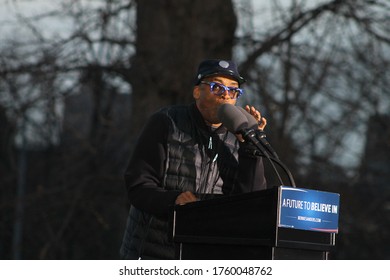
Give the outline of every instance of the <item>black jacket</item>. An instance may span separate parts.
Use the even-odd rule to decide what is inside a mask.
[[[169,235],[171,231],[169,220],[172,207],[177,196],[182,192],[188,190],[198,195],[201,200],[204,194],[223,194],[227,195],[258,190],[266,188],[262,158],[253,155],[253,148],[250,144],[239,142],[235,136],[223,127],[214,130],[206,125],[195,104],[183,106],[174,106],[162,109],[150,118],[139,138],[125,174],[125,178],[129,201],[131,205],[125,233],[121,249],[121,257],[127,259],[174,259],[174,245]]]

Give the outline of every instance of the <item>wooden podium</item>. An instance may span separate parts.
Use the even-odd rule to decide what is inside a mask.
[[[172,229],[177,259],[189,259],[193,260],[214,259],[226,260],[233,259],[241,260],[246,259],[274,259],[284,260],[288,259],[315,260],[325,260],[329,258],[329,253],[335,246],[336,233],[332,232],[326,232],[306,230],[283,227],[279,226],[280,186],[267,190],[231,196],[222,196],[174,207]]]

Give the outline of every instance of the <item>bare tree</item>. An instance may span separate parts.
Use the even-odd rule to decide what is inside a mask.
[[[123,1],[119,2],[105,1],[96,6],[85,6],[82,1],[66,2],[50,11],[27,17],[17,13],[19,20],[30,35],[23,42],[10,40],[2,53],[0,73],[0,84],[4,91],[1,100],[9,119],[25,123],[25,129],[19,130],[19,139],[27,139],[26,156],[27,171],[13,180],[27,182],[23,196],[23,204],[17,209],[25,209],[24,214],[16,216],[14,224],[24,225],[16,227],[13,233],[15,248],[6,247],[2,252],[5,258],[10,258],[12,249],[14,257],[54,259],[93,258],[116,258],[123,227],[124,209],[122,177],[123,167],[128,155],[128,131],[119,126],[129,121],[128,83],[125,74],[129,66],[129,58],[133,53],[133,32],[134,16],[133,1]],[[74,27],[68,32],[56,32],[47,36],[46,29],[41,26],[53,21],[64,20]],[[2,204],[2,216],[12,211],[9,204]],[[7,188],[8,196],[15,199],[16,189]],[[95,241],[106,235],[111,235],[106,244]],[[80,131],[79,122],[89,124]],[[66,106],[78,106],[77,112]],[[5,228],[10,228],[11,221],[7,220]],[[2,175],[1,182],[8,183]],[[20,231],[30,233],[20,235]]]
[[[383,198],[389,197],[384,193],[372,192],[373,186],[367,185],[365,191],[359,186],[363,181],[365,173],[360,173],[360,164],[369,159],[362,153],[366,138],[367,128],[377,123],[377,119],[369,116],[380,114],[388,114],[390,105],[389,80],[389,56],[390,52],[389,37],[389,23],[390,5],[385,1],[323,1],[320,5],[309,6],[309,1],[292,1],[289,7],[282,6],[278,1],[272,1],[273,18],[274,26],[254,33],[253,24],[245,27],[252,28],[252,32],[244,31],[242,52],[248,54],[243,56],[242,71],[250,78],[249,87],[252,92],[258,92],[257,100],[269,121],[269,133],[270,138],[287,163],[293,170],[299,186],[325,189],[341,193],[342,204],[345,210],[342,214],[340,223],[344,231],[340,233],[341,250],[339,258],[376,258],[387,255],[380,244],[388,243],[388,239],[379,233],[375,242],[372,238],[372,234],[360,227],[369,223],[374,231],[388,221],[378,217],[388,215]],[[363,202],[368,196],[373,207],[366,210],[360,208]],[[366,244],[360,251],[349,248],[354,242]],[[368,223],[367,216],[377,217]],[[378,180],[370,184],[378,185]],[[363,217],[360,221],[355,217]],[[354,195],[356,200],[350,199]]]
[[[213,58],[217,57],[231,59],[236,25],[236,18],[231,1],[193,1],[189,0],[183,1],[163,1],[143,0],[137,2],[137,35],[136,54],[133,60],[130,74],[130,79],[133,90],[132,103],[132,132],[139,132],[147,116],[159,107],[170,104],[187,103],[192,100],[192,87],[195,79],[194,75],[198,63],[205,58]]]
[[[385,1],[348,1],[332,0],[314,4],[310,1],[291,1],[287,6],[278,1],[267,1],[269,10],[256,8],[259,2],[237,1],[135,1],[129,0],[92,2],[88,6],[84,0],[64,1],[48,10],[32,16],[16,13],[18,20],[29,35],[11,39],[2,44],[2,55],[0,59],[1,121],[10,129],[0,135],[2,144],[1,157],[0,173],[11,172],[0,177],[5,200],[1,200],[1,231],[6,240],[12,237],[10,213],[14,214],[15,188],[18,180],[16,156],[23,139],[27,139],[27,163],[24,229],[31,234],[23,236],[24,244],[33,244],[23,249],[22,257],[50,259],[91,258],[116,258],[125,219],[122,173],[131,150],[131,144],[149,114],[161,106],[190,102],[195,69],[200,60],[213,57],[234,58],[241,63],[241,74],[247,78],[246,95],[239,102],[257,104],[269,121],[266,130],[272,144],[293,172],[299,186],[316,187],[341,193],[345,203],[342,223],[349,224],[361,200],[351,200],[358,177],[361,148],[370,115],[386,113],[389,109],[389,4]],[[347,231],[340,233],[343,252],[340,257],[351,258],[347,251],[354,237],[349,234],[355,230],[349,226]],[[55,21],[71,27],[64,32],[47,32],[46,26]],[[2,258],[9,258],[11,249],[9,244],[4,251]],[[260,26],[254,20],[265,17]],[[17,129],[23,122],[26,126],[24,130]],[[15,137],[17,145],[9,148]],[[17,5],[18,1],[11,1],[8,5]],[[368,249],[361,256],[369,256]],[[272,16],[268,22],[267,10]],[[374,197],[377,204],[383,201]],[[378,234],[379,243],[384,237]],[[373,207],[370,214],[379,208]]]
[[[389,105],[386,93],[388,86],[388,54],[389,50],[387,30],[388,24],[389,5],[381,1],[329,1],[311,8],[306,6],[307,2],[293,2],[287,9],[278,6],[274,0],[275,28],[265,30],[251,38],[243,37],[248,54],[244,59],[242,70],[250,79],[251,90],[258,93],[262,105],[269,116],[271,135],[277,143],[282,142],[280,146],[285,148],[292,139],[299,143],[298,159],[293,165],[303,167],[302,174],[312,173],[319,169],[311,163],[321,160],[337,165],[345,159],[345,152],[354,153],[350,146],[351,132],[360,135],[365,131],[366,121],[371,114],[379,110],[385,112]],[[371,91],[360,92],[364,89],[377,89],[375,93]]]
[[[19,112],[31,128],[28,159],[36,162],[26,176],[30,179],[26,191],[24,229],[36,228],[24,241],[28,243],[34,238],[36,246],[30,246],[24,250],[22,257],[33,258],[90,258],[107,258],[106,246],[110,246],[109,257],[116,256],[124,222],[124,191],[122,175],[128,156],[134,129],[143,125],[143,121],[152,110],[169,103],[185,102],[191,99],[194,68],[202,57],[213,56],[230,58],[236,21],[231,3],[207,3],[210,8],[205,13],[206,2],[170,3],[159,4],[152,1],[137,3],[137,33],[135,33],[135,1],[103,1],[97,5],[87,5],[82,1],[64,1],[59,8],[30,17],[18,16],[24,27],[33,35],[28,41],[16,42],[9,49],[16,55],[5,55],[1,71],[2,84],[15,87],[15,93],[5,99],[14,99],[7,112]],[[73,29],[64,35],[57,34],[47,37],[39,24],[53,18],[59,18],[72,24]],[[54,137],[49,125],[63,118],[61,125],[62,131]],[[98,241],[105,234],[113,233],[115,237],[105,244]],[[34,120],[36,113],[26,114],[30,110],[42,111],[46,112],[45,117]],[[30,152],[32,143],[38,139],[41,146],[34,155]],[[64,111],[55,111],[54,103],[65,107]],[[128,112],[132,112],[132,130],[129,124]],[[71,231],[81,225],[82,232]],[[23,62],[17,59],[22,55],[27,58]],[[83,249],[69,248],[70,243]],[[23,49],[28,44],[31,51]],[[130,96],[135,107],[130,106]],[[28,77],[24,85],[22,77]],[[95,232],[90,239],[90,230]],[[183,72],[189,74],[182,79]],[[16,83],[9,79],[21,81]],[[109,204],[107,198],[112,200]]]

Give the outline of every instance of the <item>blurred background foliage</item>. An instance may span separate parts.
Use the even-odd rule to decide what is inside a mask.
[[[341,193],[340,231],[337,237],[337,248],[331,255],[331,259],[390,259],[390,227],[390,66],[390,3],[386,0],[262,1],[226,0],[204,1],[105,0],[88,1],[2,0],[0,31],[0,259],[117,259],[128,209],[123,174],[135,140],[147,117],[158,108],[170,104],[192,102],[192,89],[197,63],[206,58],[234,59],[240,66],[240,72],[246,78],[245,93],[238,105],[254,104],[268,120],[267,136],[282,160],[293,173],[297,186]],[[275,185],[272,174],[268,174],[269,184]]]

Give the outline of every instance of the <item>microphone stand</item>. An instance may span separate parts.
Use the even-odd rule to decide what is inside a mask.
[[[270,163],[276,174],[281,185],[284,185],[283,180],[282,180],[280,175],[275,166],[274,163],[276,163],[284,170],[288,177],[291,186],[295,188],[296,186],[295,182],[291,173],[287,167],[283,164],[277,156],[273,156],[277,154],[273,150],[269,150],[269,147],[266,146],[264,147],[265,144],[257,138],[257,134],[255,130],[253,129],[245,129],[247,130],[242,130],[241,133],[244,139],[254,144],[258,150],[258,155],[266,157]]]
[[[261,156],[265,156],[268,160],[272,160],[271,161],[276,163],[284,170],[287,175],[291,186],[295,188],[296,186],[295,182],[292,175],[290,171],[285,164],[284,164],[279,160],[273,157],[269,157],[269,156],[263,154],[258,151],[257,150],[257,155]]]

